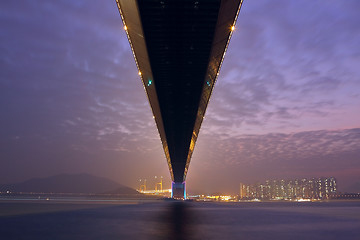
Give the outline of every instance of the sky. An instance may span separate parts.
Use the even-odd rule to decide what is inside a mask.
[[[240,182],[249,184],[271,179],[286,179],[336,176],[340,191],[360,191],[360,26],[360,1],[310,0],[297,1],[281,0],[245,0],[243,5],[202,125],[187,177],[188,191],[208,193],[214,192],[237,193]],[[170,176],[159,136],[135,63],[116,4],[115,0],[60,0],[56,1],[36,0],[10,1],[0,1],[0,183],[13,183],[36,177],[46,177],[62,173],[87,173],[109,178],[128,186],[138,189],[140,179],[147,178],[150,186],[155,176],[164,176],[165,186],[170,187]]]

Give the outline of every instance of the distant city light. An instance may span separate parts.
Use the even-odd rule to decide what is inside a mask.
[[[305,199],[328,199],[332,196],[337,193],[337,185],[336,180],[333,176],[328,178],[297,179],[289,180],[266,180],[265,183],[260,183],[248,185],[240,183],[240,199],[245,200],[255,199],[265,200],[263,199],[278,200],[287,200],[294,199],[292,200]]]

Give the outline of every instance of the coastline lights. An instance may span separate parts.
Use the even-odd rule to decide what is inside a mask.
[[[231,31],[234,31],[235,30],[235,26],[234,25],[231,27]]]
[[[127,31],[127,27],[128,26],[124,25],[124,30]]]

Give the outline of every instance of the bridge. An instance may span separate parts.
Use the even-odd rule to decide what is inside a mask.
[[[191,158],[199,132],[212,91],[218,75],[242,4],[242,0],[116,0],[123,23],[145,91],[149,101],[162,143],[172,180],[172,198],[186,199],[185,181]]]

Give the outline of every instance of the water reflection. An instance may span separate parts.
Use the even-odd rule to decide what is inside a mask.
[[[283,202],[235,203],[167,202],[149,202],[141,204],[94,204],[86,201],[81,204],[77,203],[59,202],[0,201],[0,210],[3,214],[0,218],[0,239],[30,239],[43,240],[54,239],[75,240],[81,239],[132,240],[158,240],[171,239],[180,240],[184,239],[229,240],[236,239],[257,240],[261,239],[274,240],[326,240],[330,239],[353,240],[358,240],[360,235],[360,201],[335,201],[311,203]]]
[[[160,214],[156,221],[157,225],[154,230],[155,230],[153,239],[166,240],[170,239],[179,240],[189,240],[201,239],[197,236],[199,235],[196,226],[197,214],[193,210],[190,204],[185,202],[174,202],[168,204]]]

